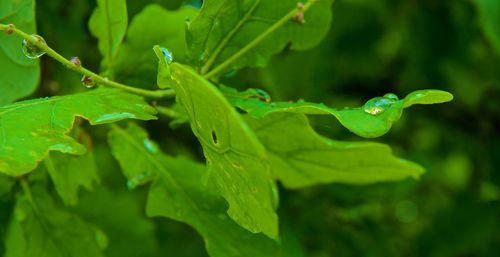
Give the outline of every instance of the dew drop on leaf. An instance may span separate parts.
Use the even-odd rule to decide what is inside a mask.
[[[23,39],[22,44],[22,50],[25,56],[31,59],[36,59],[40,57],[45,54],[45,52],[37,46],[34,44],[30,42],[25,39]],[[36,34],[32,34],[31,37],[35,40],[39,42],[39,43],[46,44],[45,40],[41,36]]]
[[[398,96],[393,93],[388,93],[383,96],[383,97],[396,100],[396,101],[399,100]]]
[[[393,94],[387,94],[383,97],[378,97],[371,99],[364,104],[363,109],[366,113],[373,115],[378,115],[384,112],[388,109],[396,102],[397,102],[397,96]]]
[[[174,60],[172,52],[166,48],[163,48],[162,46],[161,51],[164,57],[168,64],[171,64],[173,61]]]
[[[143,144],[147,151],[153,154],[157,154],[159,151],[159,150],[156,144],[147,138],[143,140]]]
[[[271,100],[271,96],[265,91],[260,89],[256,89],[255,91],[258,98],[263,101],[268,102],[272,101]]]
[[[81,82],[85,87],[89,88],[93,88],[96,84],[93,78],[89,76],[85,75],[84,75],[81,80]]]
[[[152,173],[147,171],[142,173],[141,173],[132,178],[127,181],[127,188],[130,190],[132,190],[136,188],[136,187],[145,183],[151,178],[152,174]]]

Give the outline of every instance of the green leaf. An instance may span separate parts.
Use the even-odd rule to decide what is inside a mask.
[[[40,75],[39,60],[29,59],[22,53],[21,48],[22,39],[15,35],[7,35],[3,33],[0,36],[0,71],[2,71],[0,78],[0,106],[29,95],[35,90],[39,82]],[[34,4],[34,0],[2,0],[0,3],[0,23],[5,24],[13,24],[18,28],[28,33],[35,33],[36,29],[35,25]]]
[[[172,78],[176,83],[171,84],[177,95],[177,100],[184,106],[190,120],[192,130],[202,145],[207,162],[211,180],[229,204],[228,214],[240,225],[255,233],[261,232],[273,238],[277,238],[278,230],[277,216],[274,210],[272,193],[273,183],[266,158],[265,149],[243,119],[229,103],[215,86],[185,66],[173,62],[171,66]]]
[[[185,23],[187,18],[193,17],[198,13],[197,9],[186,6],[174,11],[167,10],[156,4],[152,4],[147,6],[138,14],[133,19],[128,29],[126,41],[120,48],[116,57],[114,69],[117,79],[133,85],[143,85],[149,88],[156,88],[156,77],[157,71],[156,58],[151,49],[154,45],[159,44],[166,46],[171,50],[176,61],[185,62],[187,57],[185,42]],[[160,26],[157,24],[165,24]]]
[[[0,173],[0,199],[1,201],[2,197],[10,192],[12,187],[13,187],[15,181],[14,180],[12,177]]]
[[[114,154],[117,158],[126,176],[130,174],[140,174],[154,167],[154,181],[150,189],[147,204],[147,214],[152,217],[161,216],[170,218],[191,225],[204,237],[208,253],[212,256],[223,257],[255,256],[264,257],[273,257],[278,256],[278,244],[262,234],[253,234],[239,226],[226,214],[227,204],[221,197],[207,187],[205,183],[208,173],[205,166],[182,158],[173,158],[165,155],[160,151],[150,151],[148,146],[142,142],[149,141],[146,132],[136,125],[131,125],[125,130],[115,126],[109,135],[110,143]],[[147,166],[136,165],[136,163],[147,164]]]
[[[77,213],[90,222],[100,227],[106,234],[109,240],[108,246],[106,249],[106,256],[115,257],[149,257],[158,256],[157,252],[159,248],[156,235],[157,230],[154,221],[148,218],[143,214],[144,198],[136,192],[132,192],[125,189],[120,190],[115,187],[111,188],[107,187],[104,183],[92,192],[81,196],[77,209]],[[113,171],[113,175],[119,176],[119,173]]]
[[[92,14],[89,21],[89,27],[90,31],[98,40],[98,46],[99,50],[104,57],[102,63],[106,70],[113,66],[114,58],[125,35],[127,27],[128,20],[126,2],[125,0],[97,0],[97,7]]]
[[[157,144],[147,137],[147,133],[138,126],[130,125],[127,133],[115,126],[113,126],[113,130],[109,133],[108,138],[109,145],[112,147],[113,154],[120,164],[128,163],[127,164],[126,166],[122,165],[123,169],[122,170],[128,181],[127,186],[130,190],[149,182],[153,179],[159,167],[147,157],[149,157],[148,153],[155,154],[161,153]],[[140,154],[142,158],[137,158],[136,154]],[[129,163],[132,159],[134,163]]]
[[[402,116],[403,109],[415,104],[431,104],[447,102],[452,100],[453,96],[448,92],[437,90],[421,90],[413,92],[400,101],[397,96],[391,93],[387,94],[382,97],[375,97],[366,102],[363,107],[338,109],[331,108],[322,103],[311,103],[300,100],[297,102],[270,102],[262,101],[262,93],[256,94],[253,88],[245,92],[239,92],[234,89],[227,87],[221,87],[221,89],[231,104],[247,112],[251,116],[257,118],[261,118],[271,113],[284,112],[298,113],[316,115],[333,115],[341,124],[352,132],[362,137],[371,138],[382,136],[389,131],[393,123],[397,121]]]
[[[13,176],[17,176],[28,173],[37,166],[37,162],[46,157],[49,151],[56,151],[73,154],[85,154],[85,147],[78,143],[72,138],[66,135],[72,127],[76,116],[85,118],[93,125],[109,123],[129,118],[145,120],[156,119],[153,115],[157,112],[150,106],[145,103],[141,97],[133,95],[114,89],[101,88],[84,93],[72,95],[37,99],[19,102],[8,106],[0,107],[0,172]]]
[[[75,131],[73,138],[84,145],[88,150],[84,155],[78,156],[69,155],[55,152],[49,154],[44,160],[46,168],[54,184],[55,188],[59,195],[67,205],[76,205],[78,202],[78,191],[81,186],[89,190],[93,190],[93,183],[99,183],[100,181],[97,170],[92,149],[91,137],[78,127]]]
[[[499,55],[500,53],[500,26],[499,28],[500,20],[500,2],[496,0],[475,0],[476,4],[477,4],[480,14],[483,29],[486,36],[491,42],[492,45]]]
[[[292,0],[271,1],[267,0],[208,0],[203,3],[200,13],[189,25],[187,31],[187,41],[192,60],[204,66],[202,73],[208,72],[210,67],[219,65],[255,39],[260,36],[274,24],[290,12],[296,9],[298,1]],[[311,48],[318,44],[327,33],[331,22],[331,8],[332,0],[321,0],[314,4],[305,14],[305,23],[296,22],[292,20],[288,21],[280,28],[273,33],[269,34],[265,40],[259,44],[250,52],[232,64],[232,69],[238,69],[247,66],[264,66],[272,55],[279,53],[288,45],[294,50],[302,50]]]
[[[436,104],[441,103],[448,102],[453,100],[453,95],[450,93],[445,91],[435,90],[419,90],[413,92],[409,94],[403,99],[404,103],[404,108],[410,107],[411,105],[418,104]]]
[[[336,182],[363,185],[377,182],[402,180],[409,177],[418,178],[425,170],[418,165],[395,157],[391,154],[391,150],[387,145],[369,142],[345,142],[335,141],[318,135],[311,127],[305,115],[292,113],[274,113],[260,119],[248,117],[247,121],[267,149],[272,172],[288,188],[299,188],[322,183],[329,183]]]
[[[9,227],[6,240],[6,257],[65,257],[69,256],[76,257],[98,257],[103,256],[101,252],[106,246],[106,236],[97,228],[85,222],[77,216],[62,210],[56,207],[53,201],[45,191],[34,188],[33,193],[34,198],[31,202],[28,197],[23,195],[18,197],[12,218]]]

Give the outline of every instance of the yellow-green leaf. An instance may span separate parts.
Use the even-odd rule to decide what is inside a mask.
[[[34,169],[39,161],[46,157],[49,151],[56,151],[73,154],[85,154],[85,147],[78,143],[66,134],[72,129],[75,117],[82,117],[88,120],[93,125],[109,123],[129,118],[145,120],[155,119],[155,110],[144,102],[141,97],[129,94],[119,90],[101,88],[84,93],[72,95],[37,99],[19,102],[8,106],[0,107],[0,172],[14,176],[24,175]]]

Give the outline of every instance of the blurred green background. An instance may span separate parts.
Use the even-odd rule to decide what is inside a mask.
[[[275,57],[267,68],[249,68],[223,80],[225,84],[240,88],[253,87],[268,90],[275,100],[296,100],[301,98],[314,102],[323,102],[331,106],[360,106],[370,98],[392,92],[402,97],[413,90],[432,88],[449,91],[456,96],[453,102],[440,105],[414,107],[408,111],[387,135],[376,140],[391,145],[397,155],[419,163],[427,169],[420,181],[410,180],[366,186],[351,186],[339,184],[323,185],[296,191],[281,189],[280,212],[285,243],[294,249],[296,256],[324,257],[329,256],[389,257],[394,256],[417,257],[492,257],[500,254],[500,0],[336,0],[333,6],[334,17],[330,32],[321,44],[312,50],[301,52],[286,51]],[[74,210],[112,234],[108,256],[206,256],[201,238],[189,227],[163,219],[147,220],[143,217],[144,192],[128,192],[116,166],[105,145],[97,145],[95,149],[103,182],[93,193],[83,193],[80,206]],[[38,31],[52,47],[65,56],[80,56],[87,67],[98,71],[100,59],[95,40],[88,32],[87,21],[95,5],[94,1],[67,0],[37,2]],[[80,77],[48,58],[42,58],[42,84],[37,94],[43,96],[85,89],[79,85]],[[199,156],[199,147],[186,126],[175,130],[168,129],[168,119],[147,125],[153,138],[177,150]],[[320,133],[338,140],[362,140],[344,129],[332,118],[324,117],[311,120]],[[129,21],[149,3],[157,3],[169,9],[180,8],[182,0],[156,0],[152,1],[128,1]],[[107,211],[110,203],[130,214],[117,221]],[[128,242],[133,242],[142,249],[136,251]],[[102,133],[93,132],[97,142]],[[195,1],[184,1],[184,4],[200,4]],[[129,222],[135,223],[130,227],[122,227]],[[9,216],[1,210],[0,217]]]

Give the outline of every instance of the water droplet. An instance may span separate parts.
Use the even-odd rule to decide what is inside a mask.
[[[259,89],[255,89],[255,94],[258,99],[262,101],[269,102],[271,101],[271,97],[270,96],[266,91]]]
[[[86,87],[89,88],[93,88],[96,84],[93,78],[89,76],[85,75],[84,75],[81,80],[82,84]]]
[[[158,146],[152,141],[147,138],[146,137],[143,141],[143,144],[147,151],[153,154],[157,154],[159,151]]]
[[[383,97],[396,100],[396,101],[399,100],[398,96],[396,94],[392,93],[388,93],[383,96]]]
[[[171,64],[173,61],[174,60],[172,52],[166,48],[163,48],[162,46],[161,51],[162,53],[167,63],[167,64]]]
[[[78,57],[74,56],[76,57],[71,57],[70,62],[74,65],[78,67],[82,65],[80,64],[82,64],[80,59],[78,58],[80,57]]]
[[[152,172],[146,171],[147,172],[143,172],[128,180],[126,185],[129,190],[133,190],[134,189],[138,186],[144,184],[149,181],[152,177]]]
[[[233,68],[232,68],[228,70],[222,75],[227,78],[234,77],[237,73],[237,69]]]
[[[373,115],[378,115],[384,112],[394,104],[397,100],[393,98],[385,97],[386,96],[382,97],[378,97],[371,99],[364,104],[363,109],[366,113]]]
[[[22,44],[22,50],[25,56],[31,59],[36,59],[40,57],[46,53],[36,45],[30,42],[25,39],[23,39]],[[45,40],[39,35],[35,34],[32,34],[31,37],[35,40],[42,44],[46,44]]]
[[[279,190],[276,184],[274,182],[271,186],[272,202],[274,209],[277,210],[279,206]]]

